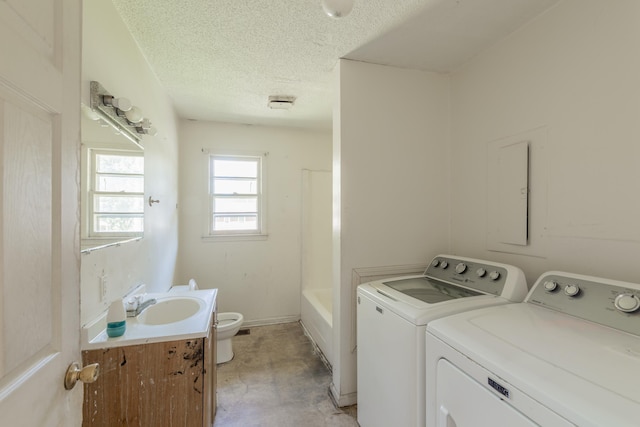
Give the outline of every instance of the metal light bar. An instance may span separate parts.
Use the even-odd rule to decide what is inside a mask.
[[[143,134],[149,134],[150,122],[147,118],[142,120],[146,122],[144,127],[139,123],[133,123],[129,121],[124,112],[112,104],[115,98],[97,81],[90,81],[90,106],[93,111],[97,113],[104,122],[111,126],[136,145],[142,149],[145,149],[141,144]]]

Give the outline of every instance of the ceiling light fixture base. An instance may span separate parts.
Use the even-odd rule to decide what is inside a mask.
[[[350,13],[353,8],[355,0],[321,0],[321,4],[323,9],[328,16],[337,19],[346,16]]]
[[[290,96],[270,96],[268,102],[268,107],[272,109],[284,110],[288,110],[292,108],[295,102],[296,97]]]

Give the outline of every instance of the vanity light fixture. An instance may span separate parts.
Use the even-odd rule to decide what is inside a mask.
[[[329,17],[334,18],[340,18],[348,15],[351,11],[354,5],[354,0],[321,0],[322,7],[325,12]]]
[[[151,121],[143,117],[141,110],[135,106],[126,98],[117,98],[112,95],[97,81],[90,81],[90,108],[100,120],[109,125],[132,142],[141,148],[142,135],[148,134],[153,136],[157,134],[157,129],[151,126]]]

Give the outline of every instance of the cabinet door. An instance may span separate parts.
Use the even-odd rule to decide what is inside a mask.
[[[169,425],[192,427],[203,427],[205,375],[205,337],[191,340],[164,342],[88,351],[83,352],[84,364],[99,363],[103,372],[95,383],[85,385],[83,415],[83,426],[97,426],[112,427],[116,426],[143,427]]]

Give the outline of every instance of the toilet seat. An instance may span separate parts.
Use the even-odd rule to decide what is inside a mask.
[[[231,318],[227,319],[218,319],[218,327],[221,328],[230,325],[234,323],[239,319],[236,318]]]

